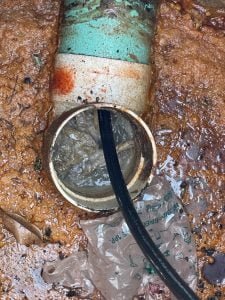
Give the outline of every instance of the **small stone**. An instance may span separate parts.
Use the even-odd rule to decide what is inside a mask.
[[[200,289],[204,289],[204,282],[201,280],[200,279],[197,285],[198,288]]]
[[[61,251],[59,253],[59,259],[62,260],[67,256]]]
[[[34,163],[34,170],[39,172],[40,170],[41,172],[42,166],[42,162],[40,157],[37,157]]]
[[[71,290],[67,292],[66,296],[70,298],[70,297],[79,296],[79,291],[75,290]]]
[[[214,259],[213,263],[209,262],[204,265],[202,271],[202,273],[205,279],[211,284],[219,285],[224,282],[225,276],[225,270],[224,266],[225,262],[225,254],[223,253],[219,253],[219,252],[213,257],[209,257]]]
[[[205,252],[207,256],[212,256],[214,254],[215,250],[215,248],[207,248],[203,251]]]
[[[45,230],[45,236],[49,238],[51,236],[52,232],[51,228],[49,227],[48,226]]]
[[[26,84],[31,84],[32,82],[30,77],[25,77],[23,82]]]
[[[219,224],[218,227],[221,231],[223,228],[223,224]]]
[[[187,183],[186,181],[182,181],[180,185],[180,188],[184,189],[185,188],[186,188],[188,184]]]

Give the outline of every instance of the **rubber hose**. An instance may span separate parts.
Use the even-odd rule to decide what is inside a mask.
[[[100,109],[98,112],[99,124],[103,150],[110,181],[125,220],[134,238],[145,256],[153,266],[155,270],[170,290],[176,296],[178,300],[195,300],[199,299],[188,285],[178,274],[175,270],[169,263],[161,252],[157,247],[149,235],[138,215],[128,191],[120,166],[117,154],[113,135],[111,119],[111,114],[109,110]]]

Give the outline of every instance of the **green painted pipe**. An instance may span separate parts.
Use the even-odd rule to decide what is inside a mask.
[[[125,0],[80,0],[76,1],[72,0],[65,0],[65,14],[61,32],[61,40],[59,52],[62,53],[92,56],[140,63],[141,64],[149,64],[150,60],[150,56],[151,42],[153,34],[155,10],[157,1],[136,0],[138,1]]]
[[[56,73],[54,79],[53,91],[56,115],[60,114],[64,111],[75,107],[83,102],[93,102],[97,101],[121,105],[139,114],[143,113],[146,110],[149,93],[149,89],[151,81],[151,48],[154,29],[157,0],[76,0],[64,0],[64,16],[61,28],[59,53],[56,60]]]

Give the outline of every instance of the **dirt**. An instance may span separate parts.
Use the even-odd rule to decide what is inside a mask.
[[[157,173],[163,175],[170,181],[173,188],[182,201],[189,215],[196,242],[198,256],[199,278],[200,285],[198,291],[200,299],[225,299],[225,288],[218,285],[212,285],[204,279],[204,274],[202,270],[203,265],[209,261],[213,262],[213,256],[225,251],[224,242],[225,234],[224,230],[225,220],[224,210],[225,166],[225,73],[225,29],[224,25],[225,7],[219,9],[193,1],[162,1],[158,13],[154,50],[154,60],[155,78],[152,86],[151,97],[147,118],[157,143],[158,159]]]

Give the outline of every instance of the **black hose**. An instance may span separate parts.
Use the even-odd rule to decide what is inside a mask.
[[[197,300],[198,298],[192,290],[182,278],[178,274],[169,263],[164,256],[156,246],[142,223],[136,211],[126,186],[120,166],[116,150],[111,121],[111,115],[110,111],[100,109],[98,112],[99,124],[103,150],[107,168],[112,186],[118,202],[126,222],[134,238],[145,256],[150,262],[161,278],[178,300]]]

